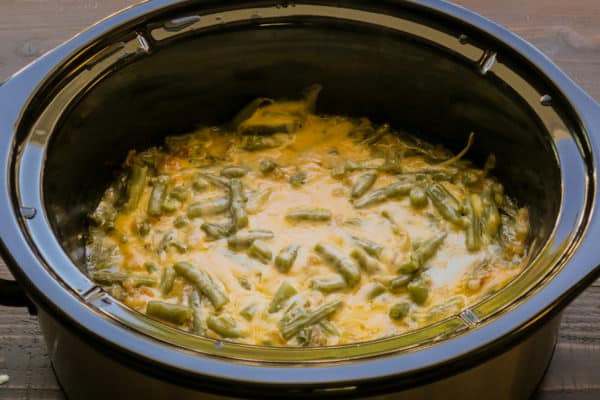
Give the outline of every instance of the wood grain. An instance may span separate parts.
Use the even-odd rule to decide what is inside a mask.
[[[596,100],[600,100],[600,0],[459,0],[458,3],[506,26],[532,43],[551,58]],[[8,78],[13,73],[93,22],[123,7],[135,3],[129,0],[1,0],[0,5],[0,81]],[[559,342],[551,365],[538,393],[534,396],[534,400],[600,400],[600,280],[588,289],[565,310],[560,332]],[[53,375],[44,344],[35,318],[30,316],[23,310],[0,307],[0,374],[7,373],[11,376],[10,382],[0,387],[0,398],[12,400],[33,399],[63,400],[64,397]],[[0,278],[8,278],[10,275],[0,259]]]

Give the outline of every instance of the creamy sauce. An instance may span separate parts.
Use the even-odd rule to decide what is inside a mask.
[[[171,289],[165,292],[160,285],[165,269],[182,260],[207,273],[229,301],[218,311],[200,289],[199,314],[185,314],[180,321],[165,319],[169,323],[214,338],[222,336],[198,319],[223,316],[234,323],[239,334],[234,340],[248,344],[321,346],[359,342],[402,333],[455,313],[503,285],[521,271],[528,228],[526,209],[519,209],[502,193],[495,192],[503,222],[498,231],[490,235],[483,233],[477,250],[466,249],[465,238],[469,219],[461,205],[461,223],[450,223],[429,199],[423,208],[414,207],[406,194],[358,209],[350,194],[358,178],[369,171],[378,174],[375,183],[360,199],[403,178],[424,189],[433,183],[433,179],[412,180],[415,171],[444,172],[453,179],[436,181],[461,204],[472,194],[478,197],[486,187],[500,187],[490,175],[461,160],[446,162],[452,156],[446,150],[429,146],[421,153],[414,151],[415,142],[395,135],[392,130],[370,145],[359,134],[371,122],[338,116],[319,116],[311,113],[306,101],[268,102],[235,127],[204,128],[168,143],[166,149],[130,155],[126,166],[144,162],[149,165],[140,198],[131,209],[126,211],[118,199],[131,194],[129,189],[112,187],[104,196],[93,219],[98,226],[91,228],[88,249],[88,267],[92,277],[117,273],[149,279],[142,283],[130,278],[113,281],[98,279],[113,295],[140,312],[145,312],[149,301],[160,301],[194,309],[191,293],[199,289],[183,276],[176,276]],[[235,234],[235,226],[223,238],[210,237],[202,226],[208,222],[231,226],[231,208],[212,215],[188,217],[191,204],[218,198],[231,198],[230,190],[205,178],[206,174],[217,176],[228,166],[241,166],[246,172],[241,178],[246,199],[243,203],[249,223],[238,231],[267,230],[273,232],[273,238],[261,240],[273,254],[270,262],[250,256],[247,248],[235,249],[228,245],[228,238]],[[415,251],[415,246],[443,233],[447,234],[433,256],[425,261],[413,278],[426,283],[428,295],[424,302],[418,302],[405,287],[391,289],[390,284]],[[335,265],[314,250],[318,242],[332,245],[360,269],[360,280],[356,285],[329,293],[314,289],[311,283],[314,278],[341,279]],[[282,334],[281,321],[285,314],[299,307],[309,311],[339,299],[343,303],[321,321],[329,321],[329,332],[320,321],[309,325],[288,340]],[[369,272],[349,255],[358,246],[355,237],[369,240],[383,247],[378,257],[369,257],[378,268]],[[148,206],[158,176],[167,177],[167,193],[160,215],[149,215]],[[328,221],[291,221],[286,215],[295,209],[326,209],[332,214]],[[290,271],[282,272],[272,261],[282,249],[293,244],[300,247]],[[267,311],[278,289],[285,280],[298,292],[284,301],[280,311]],[[276,147],[248,150],[247,137],[276,140]],[[409,310],[397,320],[389,316],[391,307],[397,303],[407,304]],[[277,126],[282,131],[263,136],[251,136],[252,128]],[[261,161],[273,161],[277,166],[268,173],[261,172]],[[240,311],[250,306],[256,310],[251,320],[241,316]],[[382,286],[383,293],[369,300],[369,292],[375,285]],[[466,185],[462,177],[475,172],[479,179]],[[331,171],[342,165],[352,165],[336,176]],[[303,172],[301,183],[291,184],[290,178]],[[116,211],[116,216],[106,217],[106,209]],[[487,217],[477,210],[483,227]],[[393,172],[384,167],[395,162]],[[453,305],[442,308],[450,300]],[[203,184],[194,186],[199,178]]]

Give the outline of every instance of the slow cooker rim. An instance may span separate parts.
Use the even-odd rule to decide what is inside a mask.
[[[31,252],[25,239],[21,234],[18,241],[16,240],[7,240],[3,243],[2,252],[6,260],[11,265],[11,269],[14,271],[21,282],[28,282],[29,286],[32,282],[31,276],[27,275],[25,271],[20,269],[16,261],[12,256],[8,254],[10,249],[12,254],[17,254],[22,255],[27,252],[26,258],[30,261],[36,262],[35,255]],[[549,68],[554,74],[559,74],[558,77],[561,78],[561,83],[567,88],[566,92],[576,99],[579,98],[582,108],[587,109],[589,106],[590,111],[595,109],[593,103],[583,95],[570,80],[560,73],[553,64],[536,50],[536,53],[532,55],[542,59],[538,60],[537,64],[542,63],[542,67]],[[481,24],[490,25],[485,28],[503,29],[492,23],[466,11],[464,9],[444,3],[438,2],[424,1],[423,4],[431,6],[435,5],[439,6],[438,12],[441,9],[447,9],[444,11],[451,11],[455,12],[464,18],[469,22],[482,29]],[[10,219],[11,224],[6,224],[8,227],[3,226],[0,231],[2,237],[7,238],[11,237],[14,233],[20,229],[18,221],[15,214],[15,210],[10,209],[1,211],[4,214],[2,219]],[[512,46],[510,47],[521,47],[530,52],[532,48],[520,39],[506,31],[500,31],[504,34],[499,39]],[[46,297],[43,293],[41,293],[36,286],[30,286],[30,293],[35,295],[36,299],[47,306],[51,305],[51,296]],[[576,294],[575,287],[573,291],[566,293],[562,297],[558,297],[559,300],[554,304],[551,304],[554,310],[558,310],[560,305],[564,304],[565,301]],[[2,202],[5,202],[6,207],[12,203],[10,199],[8,190],[9,186],[7,182],[3,180],[0,186],[3,186],[4,191],[2,194]],[[12,145],[4,148],[9,151],[3,151],[2,156],[2,163],[5,165],[10,165],[11,158],[9,152],[13,149]],[[177,3],[170,1],[156,1],[153,3],[151,2],[146,4],[152,4],[156,5],[156,9],[160,8],[160,4],[164,4]],[[575,276],[565,280],[569,282],[573,283],[578,281]],[[571,263],[577,260],[585,257],[576,257],[568,262]],[[557,284],[553,287],[560,293],[560,287],[556,288]],[[535,320],[536,324],[543,320],[541,318]],[[56,309],[55,312],[62,313],[65,311]],[[525,335],[525,330],[520,330],[521,335]],[[547,317],[551,316],[549,312],[543,314]],[[598,230],[597,226],[592,224],[596,232]],[[85,327],[79,325],[79,328],[85,331]],[[594,147],[597,152],[598,147],[596,142]],[[592,279],[594,275],[588,275],[588,279]],[[531,328],[534,324],[528,324],[527,328]],[[588,132],[593,132],[591,126],[589,127]],[[132,15],[130,19],[135,19],[136,15]],[[8,228],[15,228],[16,230],[11,233],[11,229]],[[584,118],[581,118],[585,125],[587,125]],[[514,335],[512,337],[517,338],[516,330]],[[529,54],[526,58],[531,58],[532,54]],[[597,158],[595,161],[595,166],[597,169]],[[563,86],[555,83],[558,88]],[[597,141],[597,138],[592,137],[593,141]],[[582,249],[580,248],[577,253],[580,254]],[[27,74],[28,71],[24,71],[23,75]],[[593,232],[588,232],[588,237]],[[77,324],[77,321],[70,321]],[[577,111],[577,106],[573,108]],[[9,136],[9,140],[14,139]],[[49,276],[49,277],[52,281],[53,277]],[[544,63],[550,63],[548,64],[544,66]],[[63,295],[68,293],[59,293]],[[533,309],[530,303],[530,309]],[[586,112],[584,115],[580,117],[585,117]],[[511,42],[507,40],[511,38]],[[540,70],[546,71],[544,68]],[[83,306],[83,303],[78,305]],[[58,282],[51,282],[55,284]],[[582,285],[581,280],[579,284]],[[541,311],[544,308],[540,308]],[[267,382],[270,384],[273,382]],[[589,244],[590,240],[587,241]],[[450,344],[451,342],[445,343]],[[553,69],[557,70],[552,71]]]

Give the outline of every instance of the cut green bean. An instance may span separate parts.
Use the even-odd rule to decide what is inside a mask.
[[[345,176],[346,172],[346,170],[345,165],[341,164],[343,165],[338,165],[334,166],[331,170],[331,176],[335,179],[341,179]]]
[[[371,286],[368,291],[366,296],[368,300],[372,300],[384,293],[385,293],[386,289],[381,283],[377,282],[376,282],[371,285]]]
[[[229,188],[229,179],[225,177],[209,173],[202,173],[201,176],[215,186],[218,187],[228,190]]]
[[[201,298],[200,294],[198,290],[193,290],[189,297],[189,306],[192,311],[192,324],[191,331],[196,334],[201,335],[205,335],[207,330],[206,317],[205,319],[204,311],[201,304]]]
[[[220,175],[231,179],[234,178],[241,178],[245,176],[248,172],[248,169],[245,168],[240,166],[227,166],[229,167],[225,167],[220,171]]]
[[[233,229],[236,231],[245,227],[248,225],[248,216],[244,207],[244,192],[243,185],[240,179],[235,178],[231,180],[230,187],[230,197],[231,199],[230,204],[230,208],[233,224]]]
[[[312,84],[303,91],[306,112],[314,113],[316,108],[316,103],[319,95],[322,89],[322,85],[318,84]]]
[[[175,212],[179,210],[181,207],[181,202],[175,199],[167,199],[162,205],[161,209],[165,212],[170,214]]]
[[[90,278],[96,282],[102,285],[111,285],[115,284],[122,285],[127,281],[134,287],[144,286],[148,286],[152,287],[157,285],[157,281],[152,278],[140,276],[119,272],[97,271],[90,273]]]
[[[376,273],[381,271],[382,267],[380,263],[375,259],[370,256],[361,248],[354,248],[351,252],[351,256],[356,259],[358,263],[361,267],[363,269],[370,274]]]
[[[256,259],[262,263],[267,264],[271,262],[273,256],[272,252],[266,243],[260,240],[255,240],[248,249],[247,254],[251,257]]]
[[[390,291],[395,292],[405,288],[410,282],[413,278],[413,274],[402,274],[390,280],[388,286],[390,290]]]
[[[251,214],[255,214],[261,211],[268,199],[272,192],[270,188],[253,193],[248,199],[245,208],[247,213]]]
[[[295,222],[305,221],[316,222],[327,222],[332,219],[332,215],[331,211],[325,209],[319,208],[313,209],[298,209],[290,211],[286,214],[286,218],[288,221]]]
[[[142,237],[143,237],[147,236],[151,229],[151,224],[146,221],[144,221],[136,225],[136,229],[139,236]]]
[[[231,231],[231,226],[229,225],[213,223],[202,223],[201,228],[206,234],[208,240],[217,240],[225,237],[229,235]]]
[[[210,185],[208,181],[200,174],[196,176],[195,176],[192,182],[192,187],[194,191],[198,192],[202,192],[209,188]]]
[[[293,174],[289,177],[289,182],[291,186],[295,188],[299,188],[306,183],[307,176],[305,172],[301,171],[300,171]]]
[[[247,278],[243,277],[238,278],[238,280],[241,287],[247,290],[252,290],[252,286],[250,282]]]
[[[465,212],[468,219],[468,223],[465,229],[465,242],[467,250],[472,251],[478,251],[481,247],[482,234],[481,229],[481,225],[479,215],[475,211],[472,197],[477,196],[475,195],[471,196],[466,196],[463,208]],[[478,195],[475,199],[479,199]]]
[[[201,201],[190,205],[187,211],[187,216],[190,218],[197,218],[203,216],[213,215],[222,213],[228,210],[231,203],[230,198],[226,197],[218,197],[210,199]]]
[[[148,273],[153,273],[157,271],[158,269],[157,265],[153,262],[152,261],[148,261],[144,263],[144,267]]]
[[[383,246],[375,242],[365,239],[354,236],[352,236],[353,241],[359,246],[366,251],[369,255],[378,259],[380,257],[383,250]]]
[[[355,200],[353,203],[356,208],[360,209],[381,203],[388,200],[397,198],[408,195],[413,186],[413,183],[401,182],[397,182],[368,193],[359,199]]]
[[[279,271],[284,273],[289,271],[292,267],[297,257],[300,247],[300,246],[295,244],[291,244],[281,249],[279,253],[276,257],[274,262]]]
[[[431,307],[426,310],[418,311],[414,311],[411,317],[415,320],[422,324],[425,323],[432,323],[434,322],[458,313],[465,307],[465,299],[461,296],[454,296],[443,303]]]
[[[278,164],[271,160],[265,159],[266,160],[261,160],[259,164],[259,170],[263,175],[267,175],[273,172],[278,166]]]
[[[225,293],[219,288],[208,274],[201,270],[195,268],[190,264],[186,262],[179,262],[173,265],[173,267],[176,273],[183,277],[198,288],[204,295],[208,297],[216,310],[220,310],[223,306],[229,302],[229,300]]]
[[[175,228],[179,229],[183,228],[189,224],[189,219],[186,217],[182,215],[180,215],[174,220],[173,225]]]
[[[233,129],[237,129],[242,123],[247,120],[260,108],[271,104],[274,102],[272,99],[260,97],[260,98],[255,99],[242,108],[234,117],[230,123],[230,125]]]
[[[389,317],[394,320],[400,320],[405,318],[408,314],[410,310],[410,304],[406,302],[402,302],[400,303],[396,303],[391,306],[389,310]]]
[[[321,319],[318,324],[325,333],[330,336],[341,336],[341,334],[339,330],[333,323],[326,319]]]
[[[192,310],[185,306],[179,304],[175,304],[152,300],[147,303],[146,314],[152,317],[175,324],[180,325],[189,320],[192,316]]]
[[[159,254],[167,250],[167,247],[171,245],[171,244],[175,239],[177,235],[177,231],[171,230],[165,234],[159,243],[155,251]]]
[[[163,296],[168,295],[171,291],[173,287],[174,281],[176,276],[175,271],[172,267],[166,267],[163,271],[160,282],[159,289]]]
[[[298,293],[296,289],[287,282],[284,281],[280,286],[276,292],[268,308],[268,313],[274,313],[280,311],[284,306],[287,301],[292,297]]]
[[[486,234],[490,238],[494,238],[497,234],[499,230],[501,223],[501,219],[497,204],[494,200],[490,189],[488,187],[482,191],[481,196],[483,211],[484,214],[482,220],[483,228]]]
[[[134,211],[137,207],[143,193],[145,185],[148,168],[147,166],[143,166],[134,163],[131,167],[130,173],[128,179],[126,193],[127,199],[125,203],[124,208],[126,211],[130,212]]]
[[[245,136],[242,140],[240,147],[245,150],[250,152],[265,150],[275,148],[281,146],[282,142],[278,138],[274,137],[264,136],[258,136],[255,135],[251,136]]]
[[[397,235],[401,233],[402,231],[400,227],[394,218],[389,211],[385,210],[384,209],[381,213],[382,217],[386,219],[389,223],[391,227],[392,232]]]
[[[417,279],[412,281],[407,285],[407,289],[410,297],[412,301],[419,305],[421,305],[425,303],[429,295],[429,286],[426,282],[421,279]]]
[[[365,194],[374,184],[377,178],[377,174],[373,173],[365,173],[357,178],[352,189],[351,196],[355,199],[359,198]]]
[[[349,258],[342,254],[338,249],[331,245],[320,242],[315,247],[315,251],[328,262],[333,265],[344,279],[349,287],[352,287],[356,285],[360,279],[360,271],[358,267],[351,258]]]
[[[424,189],[418,186],[414,186],[411,190],[409,194],[409,198],[411,205],[415,208],[419,209],[425,207],[428,203],[428,198]]]
[[[227,242],[230,249],[236,250],[243,249],[248,247],[256,240],[265,240],[272,239],[274,236],[273,232],[268,230],[248,230],[246,231],[240,231],[233,235],[228,238]]]
[[[304,312],[288,319],[282,319],[280,326],[280,330],[285,340],[289,340],[294,336],[302,329],[317,323],[333,314],[342,304],[342,300],[336,300],[332,302],[325,304],[310,312]]]
[[[320,291],[324,293],[330,293],[346,289],[347,287],[346,282],[342,276],[336,276],[332,277],[318,277],[311,280],[309,286],[311,289]]]
[[[185,202],[188,198],[190,194],[189,188],[188,188],[181,186],[177,186],[173,188],[173,190],[169,193],[169,197],[173,198],[181,202]]]
[[[258,311],[258,304],[254,303],[252,303],[244,308],[240,311],[240,315],[248,321],[251,321],[254,317]]]
[[[404,264],[399,267],[399,272],[406,273],[413,273],[422,269],[425,263],[435,255],[443,243],[447,235],[445,232],[436,236],[421,243],[411,254],[410,261]]]
[[[207,320],[207,327],[222,337],[227,338],[239,338],[244,336],[242,331],[237,325],[235,320],[229,316],[225,315],[221,315],[219,316],[209,316]]]
[[[426,192],[432,203],[443,218],[455,225],[459,226],[463,226],[463,219],[459,211],[459,205],[456,199],[441,185],[437,183],[432,183],[428,188]]]
[[[168,178],[165,176],[161,176],[154,182],[147,208],[147,213],[152,216],[159,216],[162,212],[162,208],[167,196],[167,182]]]
[[[361,142],[362,145],[369,146],[374,144],[377,142],[389,132],[390,128],[389,124],[383,124],[374,131],[370,131],[373,133],[363,139]]]

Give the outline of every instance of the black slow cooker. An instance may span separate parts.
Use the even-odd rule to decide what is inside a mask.
[[[561,310],[600,273],[597,173],[600,163],[600,107],[542,54],[503,28],[460,7],[439,0],[331,1],[200,1],[156,0],[140,3],[106,19],[40,58],[0,86],[0,251],[18,282],[0,281],[0,304],[28,305],[37,312],[57,377],[70,399],[144,398],[149,399],[344,397],[423,399],[449,398],[527,399],[542,377],[555,345]],[[494,153],[498,159],[496,173],[507,185],[508,193],[530,207],[533,231],[529,263],[524,272],[509,285],[474,306],[433,325],[400,336],[344,346],[317,348],[284,348],[252,346],[200,337],[160,324],[114,300],[85,275],[86,214],[93,209],[129,148],[143,149],[161,142],[164,136],[191,130],[198,124],[218,124],[229,119],[245,102],[258,96],[286,97],[317,81],[325,86],[318,104],[318,112],[368,116],[376,122],[386,121],[457,150],[471,130],[478,133],[473,159],[480,165],[485,154]]]

